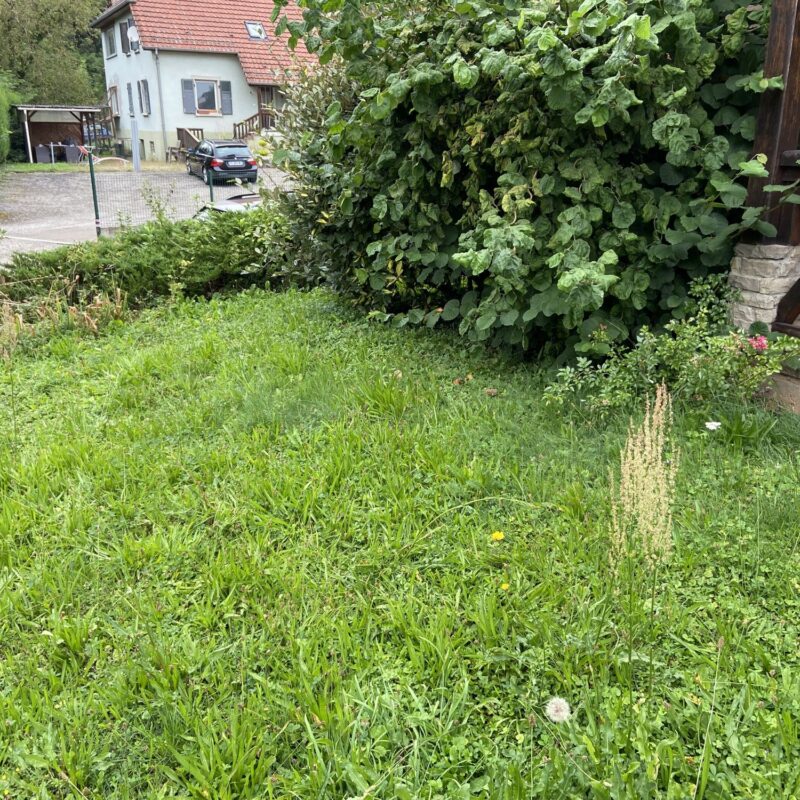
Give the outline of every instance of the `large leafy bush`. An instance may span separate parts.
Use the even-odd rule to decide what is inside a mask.
[[[328,106],[324,125],[289,129],[275,159],[293,173],[305,202],[310,203],[311,234],[330,254],[333,280],[356,299],[403,323],[436,325],[440,320],[456,322],[470,339],[530,347],[555,341],[585,352],[602,352],[643,324],[657,325],[685,314],[690,281],[728,267],[734,238],[748,227],[769,232],[756,209],[745,209],[743,177],[762,168],[749,160],[759,93],[780,83],[761,74],[770,4],[753,5],[744,0],[568,0],[535,2],[470,0],[425,6],[368,7],[355,0],[306,0],[305,22],[288,24],[296,40],[303,36],[324,62],[342,57],[347,81],[358,85],[357,103],[335,101]],[[602,343],[593,333],[605,329]]]

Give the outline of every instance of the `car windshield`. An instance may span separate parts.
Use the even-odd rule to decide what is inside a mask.
[[[217,154],[226,157],[234,156],[248,159],[252,157],[247,147],[239,145],[224,145],[216,147]]]

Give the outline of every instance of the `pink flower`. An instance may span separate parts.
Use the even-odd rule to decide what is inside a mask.
[[[769,347],[769,343],[765,336],[759,335],[748,339],[749,343],[754,350],[759,353],[763,353],[767,351]]]

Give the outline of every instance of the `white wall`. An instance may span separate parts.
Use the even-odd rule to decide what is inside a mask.
[[[176,128],[202,128],[206,138],[232,138],[234,124],[250,117],[259,111],[256,90],[247,85],[238,57],[232,54],[213,54],[172,51],[159,51],[165,137],[162,133],[158,75],[154,51],[142,49],[137,53],[123,54],[118,23],[131,18],[123,16],[114,21],[117,44],[117,55],[107,59],[105,32],[102,38],[104,53],[107,87],[117,86],[120,110],[117,138],[131,140],[131,121],[126,84],[131,83],[133,94],[133,111],[139,127],[139,139],[145,141],[145,158],[163,160],[165,156],[164,138],[167,146],[177,145]],[[200,78],[231,82],[233,115],[215,116],[183,114],[182,79]],[[148,80],[152,112],[146,116],[140,111],[137,84],[139,80]]]
[[[238,57],[234,55],[189,53],[173,51],[168,52],[160,51],[164,106],[167,130],[172,132],[179,127],[192,128],[203,128],[207,138],[228,138],[233,136],[233,125],[257,113],[258,105],[256,90],[247,84]],[[202,79],[231,82],[233,115],[219,116],[191,115],[183,113],[182,79]]]

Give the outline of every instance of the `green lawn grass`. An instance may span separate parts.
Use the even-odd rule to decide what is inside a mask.
[[[16,424],[12,425],[11,364],[3,366],[0,472],[0,796],[15,798],[525,798],[790,798],[800,793],[800,579],[797,418],[722,407],[712,412],[724,427],[706,432],[707,410],[678,409],[675,428],[681,451],[673,560],[659,575],[655,607],[631,617],[608,562],[609,479],[628,425],[624,417],[597,423],[545,409],[538,371],[480,351],[466,352],[445,332],[395,331],[346,315],[327,294],[244,294],[238,298],[164,306],[97,338],[62,336],[13,358]],[[567,724],[550,724],[542,710],[553,694],[568,699],[575,714]]]
[[[8,162],[0,167],[0,173],[61,173],[88,172],[88,164],[83,163],[79,164],[69,164],[65,162],[45,163]]]
[[[89,173],[88,161],[77,164],[70,164],[65,162],[45,163],[8,162],[0,166],[0,174],[21,173]],[[185,165],[173,162],[167,163],[159,161],[143,161],[141,165],[143,170],[147,172],[185,172]],[[105,156],[111,160],[101,162],[95,166],[98,172],[108,171],[112,172],[130,170],[132,167],[130,161],[126,163],[111,156]]]

